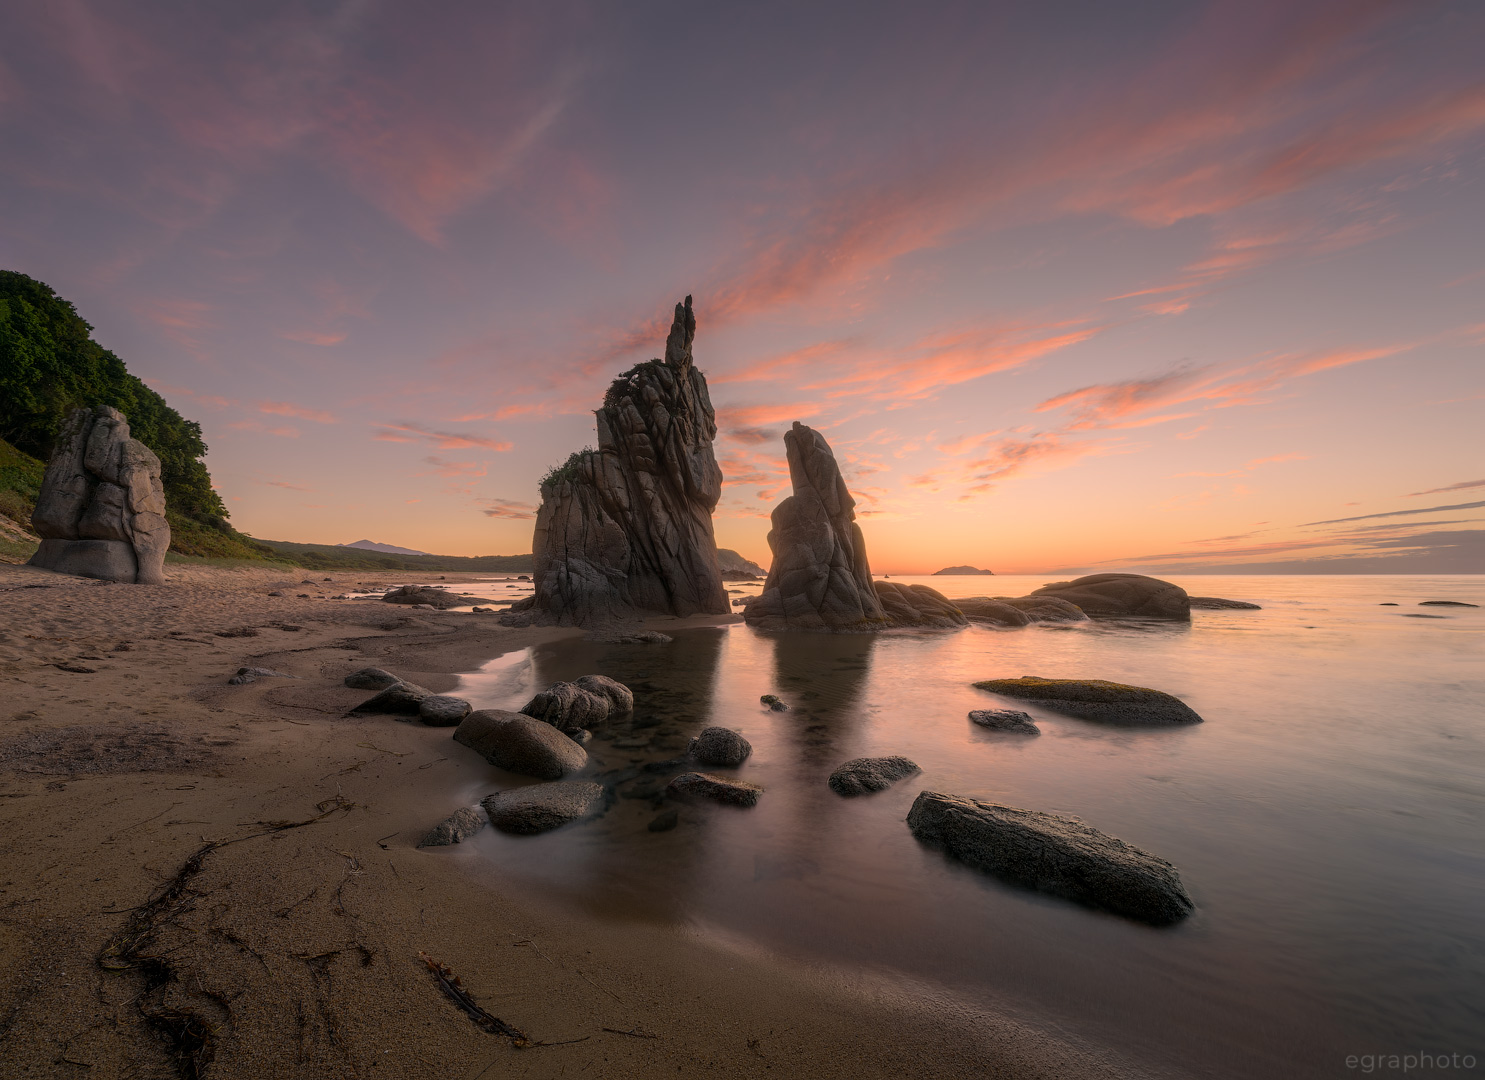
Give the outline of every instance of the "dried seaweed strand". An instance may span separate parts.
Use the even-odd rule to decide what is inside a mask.
[[[419,956],[434,976],[444,994],[448,997],[480,1027],[485,1031],[510,1038],[514,1046],[524,1048],[531,1045],[529,1038],[522,1032],[496,1017],[478,1005],[462,984],[458,976],[448,967],[420,950]]]

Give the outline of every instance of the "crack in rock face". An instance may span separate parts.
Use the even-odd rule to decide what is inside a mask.
[[[598,447],[577,452],[543,481],[534,537],[534,595],[510,610],[531,612],[537,621],[562,625],[597,626],[631,622],[648,615],[726,614],[730,611],[719,567],[711,515],[721,495],[722,474],[712,449],[717,429],[705,378],[694,365],[692,352],[696,323],[689,295],[676,309],[664,357],[636,365],[613,382],[596,414]]]

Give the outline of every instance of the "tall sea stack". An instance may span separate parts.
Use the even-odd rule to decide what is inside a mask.
[[[744,608],[744,620],[760,629],[848,632],[868,632],[905,627],[948,629],[969,625],[963,613],[937,591],[922,585],[907,586],[872,580],[862,530],[856,522],[855,505],[828,443],[818,431],[797,422],[783,436],[794,494],[781,501],[771,514],[772,529],[766,538],[774,557],[762,594]]]
[[[45,473],[31,523],[43,541],[29,564],[60,572],[114,581],[145,584],[164,584],[163,560],[172,536],[166,519],[160,460],[147,446],[132,438],[125,415],[109,406],[75,409],[67,420]]]
[[[543,481],[534,537],[534,596],[512,610],[530,610],[540,621],[585,626],[632,621],[648,615],[727,614],[730,610],[717,562],[712,513],[720,497],[722,476],[712,448],[717,429],[705,378],[693,364],[692,349],[696,323],[690,295],[676,307],[663,358],[638,364],[613,382],[596,414],[598,449],[577,452]]]

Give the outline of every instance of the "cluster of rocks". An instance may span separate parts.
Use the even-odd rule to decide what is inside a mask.
[[[378,691],[374,695],[354,708],[352,713],[375,713],[415,717],[428,726],[450,727],[459,724],[471,711],[470,703],[461,698],[438,694],[379,668],[369,666],[346,677],[343,683],[349,688]]]
[[[490,604],[498,602],[487,598],[459,594],[442,587],[419,585],[405,585],[388,591],[382,598],[384,602],[396,604],[426,606],[441,610],[480,604]]]
[[[863,533],[856,521],[855,504],[828,443],[820,433],[796,421],[784,439],[793,492],[774,509],[767,541],[774,557],[762,592],[742,609],[745,622],[760,629],[842,632],[871,632],[899,628],[952,629],[968,625],[966,617],[945,596],[924,585],[903,586],[889,581],[873,582]]]
[[[31,523],[42,542],[29,564],[63,573],[127,583],[164,584],[163,561],[171,540],[159,459],[147,446],[132,437],[125,415],[114,408],[75,409],[68,417],[44,475]]]
[[[663,358],[639,364],[613,382],[596,414],[597,449],[578,452],[543,481],[534,534],[534,594],[511,607],[544,623],[590,626],[633,621],[648,615],[726,614],[728,610],[712,525],[712,512],[721,495],[722,474],[712,449],[717,429],[705,378],[692,361],[696,322],[690,297],[676,307]]]

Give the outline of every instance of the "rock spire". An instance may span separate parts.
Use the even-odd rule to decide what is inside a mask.
[[[43,541],[29,564],[65,573],[130,583],[164,584],[163,560],[172,536],[166,519],[160,460],[148,447],[131,437],[126,417],[114,408],[75,409],[68,418],[46,470],[31,523]]]
[[[855,520],[855,504],[828,443],[820,433],[796,421],[784,438],[793,492],[774,509],[768,542],[774,557],[762,594],[743,609],[745,621],[762,629],[867,632],[903,627],[952,628],[968,625],[965,616],[939,592],[922,585],[907,586],[872,580],[862,530]]]
[[[541,621],[584,626],[630,621],[652,614],[724,614],[730,610],[719,570],[711,515],[720,497],[722,476],[712,448],[717,429],[705,378],[694,365],[692,350],[697,325],[690,295],[675,310],[663,357],[636,365],[613,381],[596,416],[598,449],[577,452],[543,481],[534,537],[534,596],[512,610],[529,610]]]

